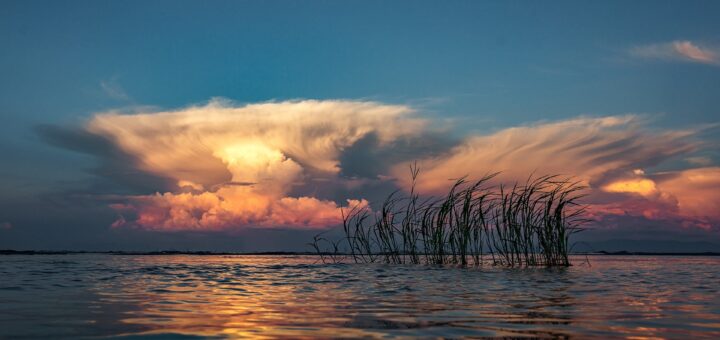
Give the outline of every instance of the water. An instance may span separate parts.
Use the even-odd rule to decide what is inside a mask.
[[[720,338],[720,257],[590,257],[591,266],[577,265],[571,268],[475,269],[422,266],[358,265],[354,264],[326,265],[315,263],[316,257],[289,256],[129,256],[88,254],[48,256],[0,256],[0,338],[185,337],[321,338],[342,337],[378,338],[547,337],[597,337]]]

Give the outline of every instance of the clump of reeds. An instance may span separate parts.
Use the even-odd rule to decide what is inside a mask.
[[[535,177],[531,176],[523,183],[515,183],[511,186],[489,184],[499,173],[490,174],[472,182],[463,178],[454,182],[445,196],[423,198],[416,190],[415,184],[419,171],[417,166],[411,166],[412,185],[408,195],[402,196],[397,191],[390,194],[376,212],[365,206],[354,206],[341,208],[345,238],[334,242],[317,236],[313,245],[324,261],[336,262],[340,254],[345,254],[356,262],[380,262],[398,264],[435,264],[525,266],[569,266],[569,236],[582,229],[584,209],[577,202],[583,195],[584,186],[571,179],[553,175]],[[320,251],[322,241],[330,245],[329,251]]]

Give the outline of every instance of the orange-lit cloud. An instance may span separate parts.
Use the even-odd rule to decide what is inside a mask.
[[[121,227],[130,224],[147,229],[161,231],[176,231],[183,230],[208,231],[231,230],[250,226],[271,228],[282,227],[323,228],[341,223],[339,207],[335,202],[311,197],[279,197],[263,194],[246,187],[227,187],[214,192],[190,193],[169,193],[129,197],[129,204],[117,204],[112,206],[119,212],[136,214],[137,218],[130,223],[123,217],[114,223],[113,227]],[[347,200],[346,206],[365,206],[369,203],[364,200]]]
[[[697,227],[705,229],[711,229],[718,226],[720,219],[720,167],[708,167],[658,174],[655,179],[644,178],[624,179],[613,182],[603,187],[603,191],[629,194],[624,198],[614,198],[613,202],[594,204],[589,205],[591,217],[601,220],[604,215],[616,215],[641,216],[650,220],[673,220],[685,227]]]
[[[208,187],[228,180],[251,182],[258,180],[266,169],[297,171],[297,165],[328,173],[338,173],[338,157],[342,151],[370,133],[376,134],[381,144],[418,131],[422,128],[423,121],[409,117],[412,111],[407,106],[385,105],[369,102],[337,101],[308,101],[253,104],[237,107],[222,101],[212,101],[208,105],[192,107],[176,111],[129,114],[106,113],[95,116],[88,124],[88,131],[108,138],[124,151],[136,157],[142,170],[155,174]],[[233,168],[243,170],[232,173]]]
[[[630,172],[634,169],[651,165],[655,162],[692,150],[695,146],[686,140],[693,131],[646,132],[642,127],[642,120],[634,115],[625,116],[594,118],[583,118],[504,129],[488,135],[471,137],[445,154],[438,157],[422,159],[419,163],[422,170],[418,183],[420,190],[439,193],[446,188],[450,180],[464,176],[479,177],[487,173],[501,171],[500,180],[524,180],[530,174],[562,174],[576,177],[589,184],[614,171]],[[409,185],[406,166],[395,167],[394,174],[403,181],[404,187]]]
[[[174,111],[127,114],[112,113],[98,114],[88,122],[87,131],[109,141],[134,161],[133,167],[168,180],[175,185],[153,194],[126,196],[112,206],[120,216],[113,226],[168,231],[190,230],[205,231],[232,230],[249,227],[273,228],[278,227],[321,228],[340,224],[339,205],[370,205],[363,197],[368,178],[342,178],[341,161],[346,152],[365,137],[372,136],[380,149],[407,138],[423,139],[428,134],[427,121],[413,117],[413,110],[406,106],[354,101],[308,101],[276,102],[239,106],[221,101]],[[703,147],[696,140],[697,130],[656,130],[647,128],[642,116],[627,115],[593,118],[587,117],[506,128],[493,133],[469,136],[455,146],[431,152],[420,147],[411,150],[421,170],[417,185],[422,194],[442,194],[453,180],[466,175],[473,179],[500,170],[499,182],[523,181],[531,174],[558,174],[573,176],[590,187],[586,200],[591,218],[602,220],[607,216],[631,216],[654,220],[672,220],[686,226],[711,228],[719,222],[720,169],[708,166],[711,159],[695,162],[694,152]],[[386,156],[380,161],[392,164],[388,173],[375,173],[376,178],[387,186],[395,185],[407,189],[410,185],[407,163]],[[661,173],[644,171],[671,159],[683,160],[700,168]],[[339,183],[358,194],[328,197],[317,193]]]
[[[677,205],[679,212],[682,216],[690,216],[697,217],[709,223],[709,221],[720,221],[720,167],[708,167],[680,171],[674,174],[667,179],[658,182],[658,187],[660,191],[672,195],[677,201]]]
[[[370,102],[336,101],[300,101],[256,104],[237,107],[221,101],[215,101],[205,105],[176,111],[143,113],[129,115],[112,113],[96,115],[88,124],[87,131],[108,138],[123,151],[137,159],[137,167],[146,172],[172,179],[177,183],[176,191],[129,197],[126,203],[112,206],[123,215],[113,226],[131,225],[153,230],[223,230],[247,227],[323,227],[340,223],[337,203],[306,195],[289,197],[293,188],[305,181],[309,171],[336,177],[340,170],[338,158],[343,150],[369,134],[374,134],[381,145],[418,132],[423,129],[423,121],[409,116],[412,110],[403,106],[383,105]],[[367,204],[362,200],[348,200],[348,204]],[[127,214],[136,216],[128,221]]]
[[[631,193],[638,194],[642,196],[650,196],[656,194],[657,190],[655,182],[649,179],[643,178],[638,179],[618,180],[619,181],[612,182],[603,186],[602,189],[607,192],[620,193]]]
[[[643,127],[643,121],[634,115],[621,117],[583,118],[504,129],[484,136],[472,136],[445,154],[420,160],[421,173],[417,182],[420,191],[439,194],[446,190],[451,180],[466,176],[477,179],[487,173],[503,171],[496,179],[500,182],[524,181],[529,174],[562,174],[575,177],[589,186],[585,203],[589,205],[590,217],[601,220],[608,215],[638,216],[653,220],[682,220],[682,224],[707,228],[720,222],[720,168],[701,168],[661,174],[647,174],[642,169],[695,150],[699,145],[692,141],[693,131],[653,131]],[[396,166],[393,171],[404,188],[410,187],[406,166]]]

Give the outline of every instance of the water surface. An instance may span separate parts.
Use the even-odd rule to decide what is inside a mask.
[[[595,256],[590,258],[591,266],[581,265],[579,260],[570,268],[526,268],[522,269],[433,267],[421,265],[343,264],[332,265],[317,263],[317,257],[297,256],[131,256],[88,254],[84,255],[25,255],[0,256],[0,338],[190,337],[253,338],[344,338],[583,337],[720,338],[720,257]]]

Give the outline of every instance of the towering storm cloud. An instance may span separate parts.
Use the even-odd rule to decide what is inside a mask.
[[[132,225],[155,230],[221,230],[248,226],[271,227],[324,227],[339,223],[338,207],[335,202],[314,197],[310,194],[294,197],[287,196],[295,186],[303,183],[311,176],[331,177],[339,175],[340,170],[338,158],[343,151],[370,133],[376,137],[380,147],[399,138],[418,133],[422,128],[424,121],[410,117],[412,111],[407,107],[348,101],[303,101],[255,104],[237,107],[223,101],[214,101],[204,106],[192,107],[178,111],[131,114],[106,113],[95,116],[86,127],[89,132],[106,138],[137,160],[136,166],[145,172],[171,179],[177,184],[165,193],[128,197],[127,202],[113,205],[122,215],[114,226]],[[348,198],[349,204],[364,204],[362,200]]]
[[[340,224],[339,207],[345,205],[372,205],[379,202],[368,201],[367,179],[379,182],[388,190],[410,188],[408,162],[417,160],[421,170],[417,185],[420,192],[429,195],[442,194],[453,180],[464,176],[476,178],[492,172],[501,172],[496,183],[523,181],[531,174],[558,174],[573,176],[588,186],[589,216],[599,221],[611,217],[641,218],[686,227],[715,228],[720,220],[720,168],[697,162],[697,151],[706,147],[697,136],[700,129],[660,130],[650,128],[644,117],[633,115],[579,118],[505,128],[492,133],[467,136],[459,142],[429,143],[438,136],[432,129],[434,122],[418,118],[411,107],[359,101],[317,101],[313,100],[237,105],[216,99],[208,104],[170,111],[129,114],[103,113],[95,115],[85,126],[85,132],[107,141],[124,154],[131,167],[170,183],[154,192],[138,195],[124,195],[110,205],[119,215],[113,226],[165,231],[207,231],[234,230],[250,227],[273,228],[326,228]],[[352,178],[349,174],[365,172],[365,179]],[[358,147],[367,149],[357,157]],[[659,165],[666,165],[666,170],[656,171]],[[354,190],[334,190],[343,186]]]

